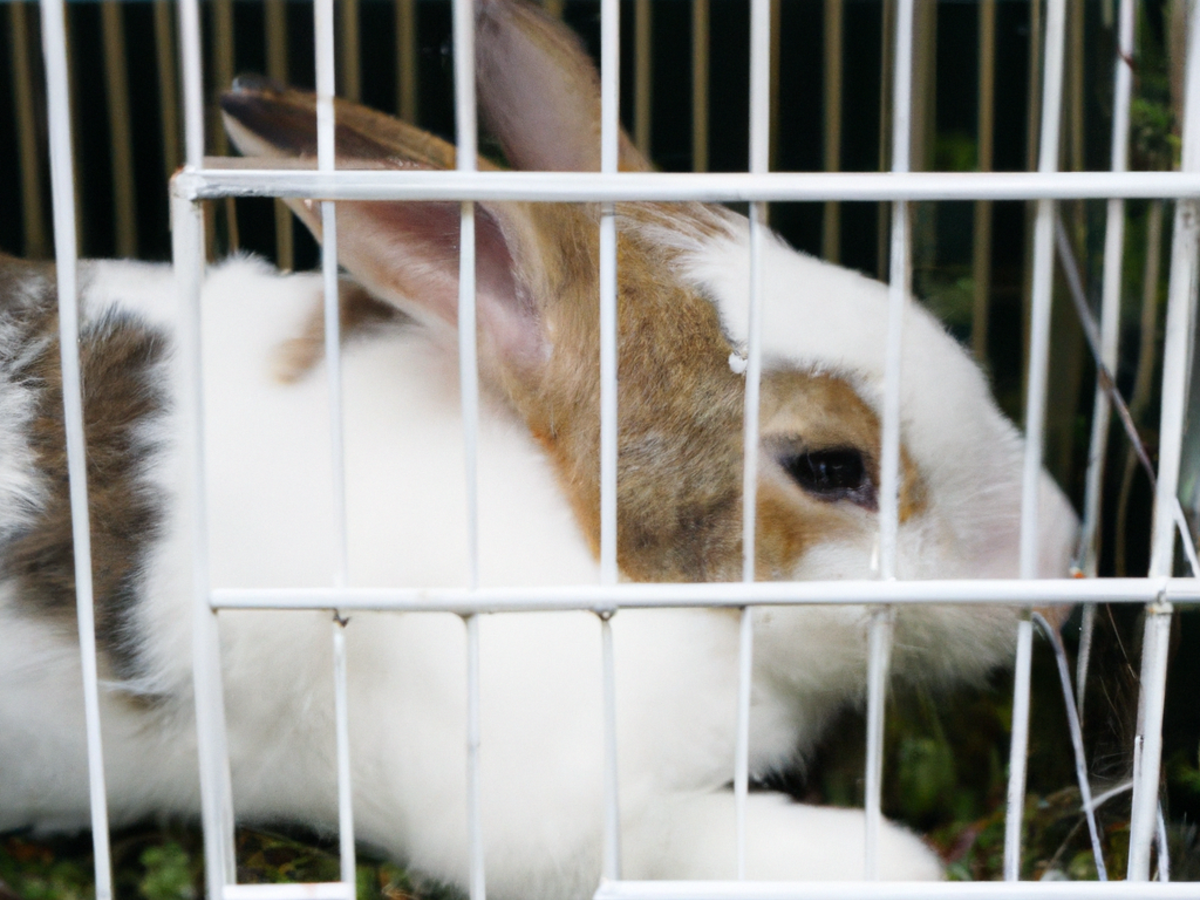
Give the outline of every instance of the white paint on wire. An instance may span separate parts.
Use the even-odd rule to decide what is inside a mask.
[[[1005,849],[1003,871],[1005,882],[1017,882],[1020,874],[1020,849],[1023,819],[1025,786],[1026,750],[1028,743],[1032,645],[1032,625],[1028,611],[1018,624],[1016,657],[1014,669],[1014,694],[1010,748],[1010,775],[1007,788],[1005,827]]]
[[[896,550],[899,520],[900,388],[904,325],[911,281],[909,215],[907,201],[897,201],[892,208],[884,390],[881,430],[879,516],[879,576],[885,583],[896,578]],[[868,633],[867,712],[867,737],[865,783],[864,877],[874,881],[878,875],[878,847],[882,824],[883,745],[887,682],[890,665],[893,618],[890,608],[872,612]],[[897,5],[893,81],[892,173],[907,173],[910,168],[914,7],[911,0],[903,0]]]
[[[476,589],[479,583],[478,464],[479,392],[477,338],[476,223],[474,202],[462,202],[460,218],[458,320],[459,371],[462,411],[467,513],[468,589]],[[470,900],[486,900],[485,850],[482,817],[480,633],[478,615],[465,616],[467,635],[467,756],[468,886]],[[459,172],[474,172],[477,164],[477,118],[475,88],[474,8],[470,0],[453,0],[454,71],[456,122],[456,167]]]
[[[335,701],[335,727],[336,731],[340,874],[348,895],[353,897],[356,886],[356,856],[353,817],[353,795],[351,777],[345,629],[348,622],[335,614],[332,624],[333,670]]]
[[[1167,657],[1170,637],[1172,609],[1169,603],[1159,603],[1151,606],[1147,614],[1142,648],[1141,685],[1137,732],[1134,745],[1133,794],[1130,824],[1130,846],[1127,876],[1128,881],[1147,881],[1150,876],[1150,851],[1155,835],[1159,802],[1159,774],[1161,762],[1163,712],[1166,689]]]
[[[201,320],[200,297],[204,274],[203,213],[197,204],[177,194],[172,197],[172,246],[180,324],[180,352],[186,387],[180,398],[185,428],[184,448],[190,453],[191,532],[193,595],[193,681],[195,697],[202,819],[204,835],[206,884],[209,897],[218,900],[222,888],[235,879],[234,820],[216,613],[211,604],[208,576],[209,560],[203,389],[201,354]]]
[[[1164,347],[1159,455],[1149,576],[1165,575],[1172,571],[1176,530],[1174,512],[1178,491],[1179,469],[1192,348],[1200,248],[1200,209],[1194,200],[1180,200],[1176,204]],[[1168,602],[1153,605],[1147,615],[1143,645],[1142,676],[1134,766],[1128,880],[1147,880],[1150,876],[1150,851],[1155,825],[1161,764],[1163,704],[1165,697],[1166,659],[1171,613]],[[1192,15],[1189,25],[1182,130],[1181,168],[1188,173],[1200,172],[1200,16]]]
[[[754,583],[755,576],[758,455],[762,360],[763,240],[767,225],[768,211],[765,202],[753,202],[750,207],[749,226],[750,269],[747,348],[744,394],[743,445],[742,575],[744,583]],[[746,811],[749,781],[749,748],[751,681],[753,666],[753,610],[743,606],[739,629],[739,652],[734,769],[736,876],[740,880],[746,876]],[[751,0],[749,164],[751,174],[764,174],[769,170],[770,122],[770,0]]]
[[[467,722],[467,745],[468,767],[467,775],[469,868],[469,900],[485,900],[486,892],[482,819],[482,774],[480,760],[481,734],[480,638],[478,615],[470,615],[465,618],[467,637],[467,683],[468,699]]]
[[[332,484],[334,505],[335,585],[343,587],[349,580],[345,471],[340,307],[338,279],[338,239],[336,207],[332,201],[321,202],[322,242],[322,266],[324,297],[324,337],[329,403]],[[332,641],[339,827],[339,850],[341,877],[348,891],[353,891],[356,881],[356,862],[349,738],[345,622],[335,610],[331,634]],[[336,170],[334,93],[336,68],[333,11],[333,0],[317,0],[314,4],[314,42],[317,96],[316,104],[318,170],[327,174]]]
[[[1053,881],[1023,882],[1019,888],[1004,882],[834,882],[627,881],[602,884],[593,900],[998,900],[1018,897],[1022,900],[1177,900],[1195,900],[1195,883],[1147,884],[1111,881],[1106,883]]]
[[[335,169],[334,119],[335,67],[334,48],[333,0],[314,0],[314,45],[316,76],[317,160],[318,170],[327,173]]]
[[[872,611],[868,634],[868,665],[867,752],[865,775],[865,879],[872,881],[878,878],[879,835],[882,829],[882,792],[884,733],[887,686],[894,629],[894,614],[891,607],[885,606]]]
[[[1020,536],[1020,573],[1023,578],[1035,578],[1038,559],[1038,505],[1042,474],[1043,438],[1049,351],[1050,314],[1054,271],[1053,201],[1041,198],[1037,205],[1034,240],[1033,289],[1026,412]],[[1005,880],[1019,881],[1022,825],[1027,762],[1030,668],[1032,657],[1032,627],[1028,614],[1019,623],[1008,783],[1004,859]],[[1065,0],[1048,0],[1044,59],[1041,132],[1038,169],[1044,176],[1057,172],[1058,164],[1065,33]]]
[[[618,580],[618,521],[617,488],[618,423],[617,383],[618,373],[617,322],[618,286],[616,217],[612,203],[602,205],[599,238],[600,411],[601,419],[600,448],[600,587],[611,588]],[[617,766],[615,651],[609,613],[601,615],[604,765],[603,784],[604,812],[603,880],[620,879],[621,875],[619,790]],[[601,176],[616,174],[619,166],[619,0],[601,0]]]
[[[1050,642],[1054,651],[1073,749],[1077,783],[1080,791],[1081,804],[1087,822],[1098,879],[1103,882],[1108,880],[1091,791],[1090,781],[1083,742],[1082,724],[1074,698],[1065,649],[1058,631],[1039,613],[1034,613],[1033,618],[1045,636]]]
[[[614,881],[621,878],[619,786],[617,771],[616,698],[615,685],[615,656],[610,613],[600,614],[602,649],[604,760],[603,788],[604,800],[604,841],[602,867],[602,878],[607,881]]]
[[[949,604],[1064,605],[1084,602],[1145,604],[1161,597],[1180,602],[1200,602],[1200,580],[1189,578],[1115,578],[1107,579],[1001,579],[883,582],[876,580],[791,582],[719,583],[624,583],[612,586],[594,585],[536,586],[468,589],[462,588],[224,588],[211,591],[213,609],[320,609],[422,611],[452,612],[456,614],[580,610],[609,614],[620,608],[737,608],[747,605],[776,606],[806,604],[844,605],[893,604]]]
[[[198,0],[179,0],[180,60],[184,119],[185,157],[186,165],[193,170],[201,168],[205,162],[204,107],[204,95],[202,73],[202,58]]]
[[[63,410],[68,469],[69,504],[71,513],[77,621],[82,676],[96,896],[98,900],[109,900],[113,893],[99,699],[94,611],[94,595],[80,360],[77,238],[74,211],[73,157],[67,68],[65,6],[63,0],[41,0],[41,16],[46,79],[58,309]]]
[[[1200,198],[1200,172],[1069,172],[1063,173],[981,172],[859,172],[679,173],[657,172],[495,172],[348,170],[323,174],[311,168],[260,169],[245,161],[207,158],[203,169],[185,171],[177,180],[188,199],[215,199],[227,196],[288,197],[318,199],[576,202],[659,201],[738,202],[771,201],[891,201],[1152,198]]]

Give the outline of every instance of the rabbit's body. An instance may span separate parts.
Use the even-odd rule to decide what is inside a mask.
[[[281,348],[303,331],[321,286],[315,276],[281,276],[250,260],[231,260],[209,273],[203,304],[213,587],[329,585],[334,566],[325,380],[317,370],[290,382],[276,377]],[[484,789],[489,881],[498,896],[575,896],[589,892],[599,866],[601,747],[599,634],[588,614],[549,613],[485,617],[482,630]],[[733,764],[738,617],[726,611],[630,611],[615,617],[626,869],[631,876],[729,876],[732,818],[728,783]],[[344,363],[350,577],[358,585],[461,585],[465,578],[465,503],[456,359],[421,325],[397,319],[347,341]],[[356,826],[360,838],[447,880],[465,879],[465,637],[454,615],[357,615],[348,629]],[[158,491],[163,528],[148,556],[129,632],[102,644],[104,737],[111,813],[118,823],[161,812],[194,813],[198,803],[191,696],[190,580],[176,408],[169,402],[155,418],[155,455],[142,474]],[[223,658],[237,809],[246,818],[335,825],[328,614],[223,613]],[[85,827],[88,803],[78,656],[70,610],[23,595],[21,581],[6,579],[0,598],[0,829]],[[759,612],[751,769],[762,774],[802,758],[834,711],[862,696],[867,612],[855,606]],[[481,578],[492,585],[595,583],[597,568],[541,449],[495,398],[485,398],[480,437]],[[859,870],[861,817],[754,795],[751,822],[767,829],[749,872],[762,876],[853,877]],[[1010,609],[903,609],[898,620],[896,670],[912,679],[971,676],[1003,660],[1013,635]],[[85,322],[111,305],[170,335],[173,304],[169,267],[93,262],[83,268]],[[981,557],[954,544],[937,554],[941,527],[902,532],[902,572],[910,578],[1012,573],[1016,564],[1011,543]],[[823,276],[861,290],[835,314],[868,323],[883,303],[881,286],[807,258],[793,257],[810,282]],[[872,577],[873,544],[868,540],[829,549],[794,577]],[[934,874],[929,856],[896,831],[885,871],[896,876]],[[1046,568],[1063,557],[1072,518],[1061,506],[1051,519]],[[1011,453],[998,457],[1010,470],[1020,445],[998,414],[990,424]],[[161,362],[172,388],[180,383],[175,354]],[[805,828],[818,832],[820,852],[803,853]],[[851,342],[836,365],[866,361]],[[37,482],[35,469],[18,478],[6,466],[6,482]],[[804,317],[816,334],[838,324]],[[937,323],[919,314],[914,337]],[[959,375],[980,380],[965,358]],[[979,545],[996,527],[982,522]],[[8,521],[6,534],[29,526]]]
[[[186,456],[176,398],[183,387],[170,268],[108,261],[83,266],[84,368],[109,810],[115,821],[198,810],[191,671],[192,551]],[[619,565],[630,580],[734,580],[741,575],[741,379],[748,253],[745,221],[697,206],[619,205],[620,319]],[[477,205],[482,409],[480,428],[480,580],[484,585],[593,584],[597,581],[596,208],[498,202]],[[339,203],[340,259],[378,301],[351,287],[345,296],[344,377],[349,582],[355,586],[464,586],[467,581],[465,484],[455,342],[458,204]],[[0,413],[16,425],[0,441],[0,828],[78,828],[89,823],[84,735],[54,368],[57,352],[49,272],[0,257]],[[336,566],[326,384],[315,313],[320,281],[235,258],[209,272],[202,299],[211,587],[330,586]],[[874,281],[796,253],[771,237],[766,243],[763,395],[757,518],[760,579],[877,578],[879,421],[887,290]],[[602,726],[599,623],[589,613],[487,615],[481,621],[483,820],[489,889],[495,897],[582,897],[594,890],[601,861]],[[734,876],[733,768],[739,616],[723,610],[622,610],[614,619],[624,875],[635,878]],[[441,880],[467,881],[465,628],[455,615],[361,613],[346,628],[356,835]],[[903,578],[1016,576],[1022,441],[991,401],[982,375],[928,313],[907,313],[897,574]],[[219,621],[235,805],[241,818],[336,826],[329,614],[225,611]],[[846,606],[760,609],[755,612],[750,770],[762,775],[802,760],[836,711],[863,698],[868,609]],[[756,878],[856,878],[863,872],[862,812],[813,808],[755,792],[748,807],[747,873]],[[526,160],[511,132],[526,79],[549,85],[539,67],[575,59],[582,83],[590,73],[573,44],[529,6],[489,0],[480,13],[481,70],[493,73],[481,100],[515,165],[588,168],[588,156]],[[896,611],[893,675],[914,683],[972,679],[1007,661],[1018,616],[1013,608],[903,606]],[[306,152],[312,99],[251,82],[226,98],[227,122],[243,149],[279,156]],[[425,134],[345,104],[337,113],[345,165],[450,166],[453,151]],[[1075,518],[1048,478],[1040,494],[1041,575],[1065,575]],[[938,877],[937,861],[911,834],[885,827],[879,867],[883,878]],[[515,60],[513,82],[495,77],[495,53]],[[312,208],[296,209],[318,231]],[[584,133],[568,121],[555,134]]]

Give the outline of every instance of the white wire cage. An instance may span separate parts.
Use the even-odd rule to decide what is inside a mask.
[[[1168,635],[1175,603],[1194,601],[1199,591],[1190,579],[1173,577],[1177,533],[1188,537],[1177,495],[1184,432],[1197,257],[1191,198],[1200,193],[1195,116],[1183,118],[1181,171],[1127,173],[1126,105],[1130,78],[1132,3],[1113,10],[1124,48],[1113,61],[1112,171],[1060,173],[1060,122],[1072,55],[1066,35],[1084,39],[1078,22],[1068,31],[1068,3],[1054,2],[1029,10],[1042,51],[1030,53],[1041,110],[1035,173],[913,173],[912,137],[923,114],[913,83],[930,14],[925,5],[901,2],[881,8],[879,31],[887,49],[887,142],[893,147],[883,173],[794,173],[772,166],[772,142],[783,118],[778,105],[780,5],[755,0],[749,4],[748,165],[745,172],[708,173],[707,102],[694,102],[693,172],[630,176],[616,173],[617,120],[620,113],[620,21],[631,9],[602,2],[600,52],[604,97],[603,171],[599,174],[475,173],[475,116],[471,2],[453,4],[455,131],[459,136],[460,171],[393,174],[334,171],[331,104],[320,105],[320,163],[316,172],[230,170],[206,155],[201,9],[194,1],[177,5],[185,165],[172,184],[173,256],[188,314],[195,321],[206,254],[202,202],[230,197],[284,195],[327,201],[371,198],[452,200],[464,203],[462,247],[473,248],[471,200],[497,199],[584,201],[605,204],[628,200],[699,200],[750,204],[753,240],[761,240],[769,202],[820,203],[823,251],[839,255],[841,203],[890,204],[874,233],[887,235],[893,320],[907,303],[912,240],[910,206],[925,201],[973,201],[977,224],[987,221],[986,201],[1036,201],[1030,269],[1031,320],[1025,376],[1026,494],[1021,581],[755,584],[749,563],[744,585],[618,585],[615,542],[615,241],[611,214],[602,229],[604,403],[601,585],[589,589],[491,590],[475,586],[440,590],[211,591],[205,581],[204,540],[197,538],[195,652],[208,886],[211,897],[353,896],[355,858],[346,733],[343,628],[332,626],[338,688],[342,882],[312,886],[237,885],[215,612],[235,608],[389,609],[456,612],[467,620],[471,703],[463,740],[478,747],[478,615],[534,609],[589,609],[603,618],[608,760],[605,872],[598,896],[958,896],[977,893],[1188,896],[1188,885],[1148,885],[1157,827]],[[865,800],[868,818],[868,869],[859,885],[630,883],[619,878],[610,616],[620,608],[646,606],[727,606],[744,610],[753,604],[879,603],[871,634]],[[947,602],[1092,602],[1147,604],[1139,723],[1135,746],[1128,882],[1103,887],[1018,883],[1029,713],[1032,619],[1019,630],[1004,873],[1011,885],[925,885],[918,889],[869,882],[873,840],[880,823],[889,603]],[[1148,577],[1043,581],[1032,578],[1036,549],[1036,478],[1042,466],[1055,263],[1055,200],[1105,200],[1113,222],[1124,223],[1121,199],[1176,200],[1163,373],[1157,493]],[[71,347],[76,245],[65,21],[62,3],[41,6],[54,202],[54,231],[63,305],[64,346]],[[79,578],[82,646],[90,677],[94,824],[98,896],[111,896],[93,642],[89,640],[90,585]],[[899,431],[899,394],[892,390],[884,405],[884,480],[880,494],[885,548],[896,518],[894,505]],[[332,97],[337,61],[333,2],[318,2],[313,11],[317,96]],[[643,147],[650,143],[649,58],[643,43],[634,60],[633,132]],[[486,880],[478,812],[479,769],[474,757],[467,773],[472,811],[471,896],[483,897]],[[330,326],[336,325],[337,250],[330,203],[324,203],[326,238],[322,254]],[[1119,271],[1106,269],[1102,339],[1107,367],[1115,371],[1116,301]],[[839,169],[838,77],[826,79],[825,169]],[[466,418],[477,418],[473,329],[460,329]],[[739,767],[730,775],[740,796],[747,791],[748,674],[742,674]],[[78,571],[88,571],[86,495],[80,486],[76,502]],[[844,4],[825,3],[824,41],[835,47]],[[473,260],[462,254],[464,320],[473,306]],[[897,325],[889,331],[889,385],[895,385],[902,335]],[[649,3],[633,4],[635,44],[649,22]],[[191,396],[192,441],[202,442],[201,397]],[[1104,438],[1109,414],[1106,396],[1100,396],[1092,427]],[[398,74],[400,105],[412,105],[412,70]],[[756,434],[756,395],[748,389],[746,435]],[[978,17],[982,44],[996,4],[983,3]],[[327,328],[328,355],[339,357],[337,328]],[[761,358],[752,344],[748,377],[754,386]],[[743,627],[743,673],[749,672],[750,630]],[[343,61],[358,52],[343,23]],[[354,93],[354,67],[343,63],[342,85]],[[79,417],[79,400],[67,390],[68,417]],[[184,343],[198,380],[199,348]],[[81,472],[83,448],[76,436],[72,462]],[[1192,95],[1200,66],[1189,67],[1185,81]],[[120,163],[114,126],[113,173],[130,162]],[[200,466],[193,474],[202,497],[205,474]],[[355,19],[350,5],[339,7],[344,23]],[[1119,266],[1122,254],[1109,251],[1106,266]],[[341,416],[331,410],[335,447]],[[1190,45],[1198,39],[1195,22],[1185,31]],[[753,522],[748,520],[745,545],[753,546]],[[207,532],[201,507],[195,534]],[[77,383],[67,360],[64,381]],[[1107,240],[1122,241],[1115,223]],[[697,22],[709,5],[696,3]],[[710,70],[702,57],[693,73]],[[978,169],[989,170],[980,147]]]

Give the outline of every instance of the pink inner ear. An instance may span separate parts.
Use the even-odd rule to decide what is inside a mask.
[[[455,202],[343,202],[338,204],[339,254],[344,267],[370,287],[420,318],[434,318],[456,328],[458,322],[459,260],[461,204]],[[482,349],[495,355],[502,365],[524,365],[537,359],[542,344],[536,308],[514,271],[514,258],[496,212],[476,203],[476,301]]]

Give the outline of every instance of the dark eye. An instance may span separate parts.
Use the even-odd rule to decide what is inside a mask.
[[[854,448],[837,448],[833,449],[811,450],[785,457],[779,461],[788,473],[801,488],[820,499],[831,501],[847,499],[868,509],[876,509],[875,491],[861,453]]]

